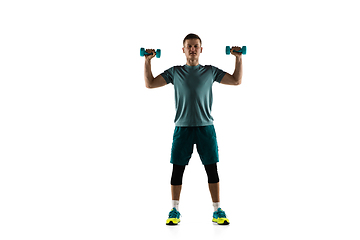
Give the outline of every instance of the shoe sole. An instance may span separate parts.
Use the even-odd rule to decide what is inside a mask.
[[[166,225],[172,225],[170,226],[178,225],[178,223],[173,223],[173,221],[168,222],[170,223],[166,223]]]
[[[223,223],[219,223],[216,221],[212,221],[213,223],[217,223],[219,225],[229,225],[230,223],[229,222],[225,220]]]
[[[217,223],[220,225],[229,225],[230,223],[228,221],[224,221],[224,223],[222,224]]]

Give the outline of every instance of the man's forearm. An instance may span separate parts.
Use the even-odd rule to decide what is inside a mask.
[[[242,58],[240,57],[236,57],[235,72],[234,70],[233,76],[235,80],[238,84],[241,84],[242,76],[243,72],[242,67]]]
[[[144,76],[146,87],[150,87],[152,82],[154,78],[151,70],[151,60],[145,60],[144,72]]]

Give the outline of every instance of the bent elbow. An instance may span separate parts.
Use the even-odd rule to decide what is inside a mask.
[[[151,89],[152,87],[151,82],[150,82],[146,80],[145,79],[145,84],[146,88]]]

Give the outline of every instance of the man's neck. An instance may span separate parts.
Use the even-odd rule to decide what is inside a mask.
[[[199,65],[199,61],[197,60],[187,60],[187,65],[190,66],[195,66]]]

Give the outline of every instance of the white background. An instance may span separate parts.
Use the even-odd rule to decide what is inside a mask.
[[[140,239],[152,237],[159,239],[216,239],[360,239],[360,234],[360,178],[359,55],[360,51],[358,29],[359,18],[356,1],[178,1],[64,1],[1,1],[0,10],[0,233],[0,239]],[[243,57],[243,83],[236,87],[214,83],[213,118],[218,137],[220,160],[218,165],[221,183],[221,203],[231,222],[228,227],[212,226],[211,219],[213,210],[205,172],[195,149],[190,163],[185,172],[180,207],[182,224],[175,228],[164,226],[171,207],[170,180],[172,166],[169,162],[175,115],[173,85],[151,90],[145,88],[143,77],[144,59],[139,56],[140,47],[162,49],[162,57],[151,62],[154,76],[173,66],[186,64],[181,48],[183,38],[189,33],[196,33],[202,38],[204,50],[199,59],[202,65],[211,64],[232,74],[235,63],[234,57],[225,55],[225,45],[248,46],[248,54]]]

